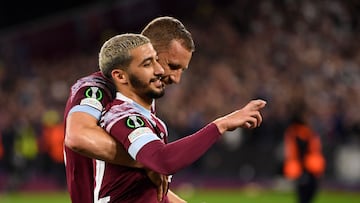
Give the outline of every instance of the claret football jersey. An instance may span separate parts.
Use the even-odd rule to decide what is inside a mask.
[[[74,112],[83,112],[91,115],[98,119],[100,118],[103,108],[114,99],[115,89],[110,81],[106,80],[100,71],[80,79],[71,87],[71,91],[65,108],[64,119],[66,125],[66,119],[68,115]],[[72,203],[89,203],[93,202],[93,194],[94,184],[92,159],[86,157],[79,154],[64,146],[64,151],[66,171],[68,189]]]

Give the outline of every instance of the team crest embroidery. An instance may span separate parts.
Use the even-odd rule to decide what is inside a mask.
[[[85,92],[85,96],[86,98],[90,98],[97,99],[95,100],[101,101],[103,97],[103,92],[97,87],[89,87]]]
[[[144,126],[145,124],[145,123],[141,117],[133,115],[134,116],[129,116],[126,121],[126,126],[132,129],[138,128]]]

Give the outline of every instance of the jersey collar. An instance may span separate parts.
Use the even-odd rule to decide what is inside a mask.
[[[119,92],[117,92],[116,95],[116,99],[124,101],[134,105],[141,113],[141,114],[145,115],[148,119],[152,120],[151,111],[145,108],[133,100],[127,97],[121,93]]]

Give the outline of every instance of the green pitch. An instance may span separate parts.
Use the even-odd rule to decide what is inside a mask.
[[[187,203],[296,203],[293,193],[285,192],[277,192],[265,190],[206,190],[178,191],[174,191],[189,202]],[[0,203],[70,203],[70,201],[67,193],[58,193],[43,193],[45,194],[26,193],[0,194]],[[360,193],[338,192],[326,191],[322,191],[317,197],[314,203],[360,203]]]
[[[177,193],[185,199],[190,203],[296,203],[296,200],[294,194],[289,192],[279,192],[266,190],[262,191],[254,190],[211,190],[207,191],[203,190],[204,191],[197,191],[187,198],[186,194],[184,194],[180,191]],[[354,194],[356,193],[332,192],[320,192],[313,203],[360,203],[360,193]]]

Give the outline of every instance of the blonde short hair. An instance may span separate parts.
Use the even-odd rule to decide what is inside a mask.
[[[117,35],[111,38],[104,43],[100,50],[99,55],[99,67],[104,76],[111,79],[111,71],[117,68],[124,69],[130,64],[132,60],[132,56],[130,54],[130,50],[145,44],[150,43],[150,40],[146,37],[140,34],[127,33],[125,34]]]

